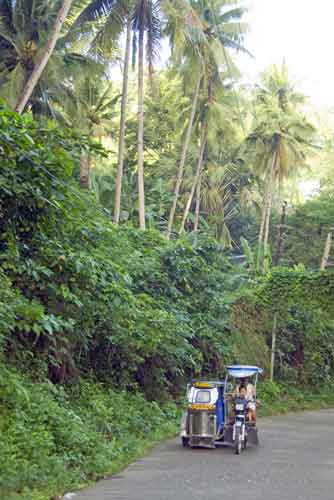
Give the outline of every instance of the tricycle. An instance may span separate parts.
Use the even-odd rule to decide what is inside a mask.
[[[234,444],[237,455],[247,447],[248,443],[256,445],[258,441],[256,421],[256,388],[258,376],[263,370],[255,366],[241,365],[229,365],[227,369],[225,380],[194,380],[187,385],[187,397],[188,407],[182,418],[180,436],[184,447],[199,447],[214,448],[220,443]],[[254,385],[249,381],[254,377]]]

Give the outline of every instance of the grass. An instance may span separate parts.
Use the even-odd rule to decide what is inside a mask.
[[[259,390],[259,394],[261,405],[258,410],[258,416],[268,416],[284,414],[290,412],[324,409],[334,407],[334,387],[330,386],[325,389],[316,390],[311,388],[302,388],[291,385],[275,383],[268,380],[260,385]]]
[[[72,491],[76,491],[85,488],[99,480],[116,474],[138,459],[146,455],[156,444],[169,438],[175,436],[177,428],[175,424],[175,429],[155,434],[150,438],[137,443],[132,452],[121,456],[110,464],[110,468],[107,469],[103,475],[97,475],[89,480],[88,478],[83,481],[81,479],[76,480],[72,477],[69,481],[69,478],[64,476],[64,485],[67,484],[67,488],[55,487],[55,485],[51,482],[50,486],[42,489],[37,488],[33,489],[28,488],[19,493],[7,493],[6,497],[0,496],[1,500],[50,500],[50,498],[62,498],[62,494]]]
[[[6,371],[6,377],[0,378],[0,429],[2,449],[0,456],[0,499],[13,500],[48,500],[53,496],[81,488],[99,479],[116,473],[147,452],[154,444],[176,434],[179,418],[179,414],[176,404],[172,402],[159,403],[146,401],[142,394],[133,392],[117,391],[107,386],[83,380],[74,387],[66,389],[47,383],[34,383],[14,370]]]

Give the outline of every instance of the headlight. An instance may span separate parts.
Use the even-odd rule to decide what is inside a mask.
[[[243,411],[245,407],[243,404],[236,404],[235,407],[236,410],[239,411]]]

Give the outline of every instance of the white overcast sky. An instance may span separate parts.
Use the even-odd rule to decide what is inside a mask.
[[[246,73],[246,79],[252,81],[269,65],[273,63],[281,63],[284,57],[289,69],[291,77],[301,83],[298,87],[309,96],[316,106],[334,106],[334,0],[319,0],[315,2],[311,0],[251,0],[249,4],[250,9],[247,16],[251,32],[246,36],[245,45],[255,57],[254,61],[244,56],[240,57],[239,66],[242,71]]]
[[[289,70],[290,77],[298,83],[298,89],[310,97],[311,102],[317,107],[334,108],[334,0],[270,0],[236,0],[236,4],[241,4],[250,7],[245,19],[250,25],[250,31],[245,38],[245,46],[253,55],[255,59],[242,55],[237,56],[237,65],[241,71],[245,82],[254,83],[258,78],[260,73],[271,64],[281,64],[284,58]],[[168,44],[165,40],[162,45],[160,65],[164,63],[169,54]],[[114,68],[114,79],[121,75]]]

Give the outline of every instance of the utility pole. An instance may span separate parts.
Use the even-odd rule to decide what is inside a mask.
[[[276,343],[277,323],[277,312],[275,312],[274,315],[273,319],[272,336],[271,356],[270,371],[270,380],[273,381],[274,379],[274,371],[275,359]]]
[[[284,247],[284,239],[285,235],[284,228],[285,230],[286,212],[287,202],[285,201],[282,206],[282,210],[280,223],[278,226],[278,230],[276,244],[276,252],[273,261],[274,266],[278,266],[280,260],[283,255]]]
[[[326,268],[328,264],[328,261],[332,243],[332,235],[334,228],[332,227],[328,233],[325,245],[323,256],[321,262],[320,270],[324,271]]]

